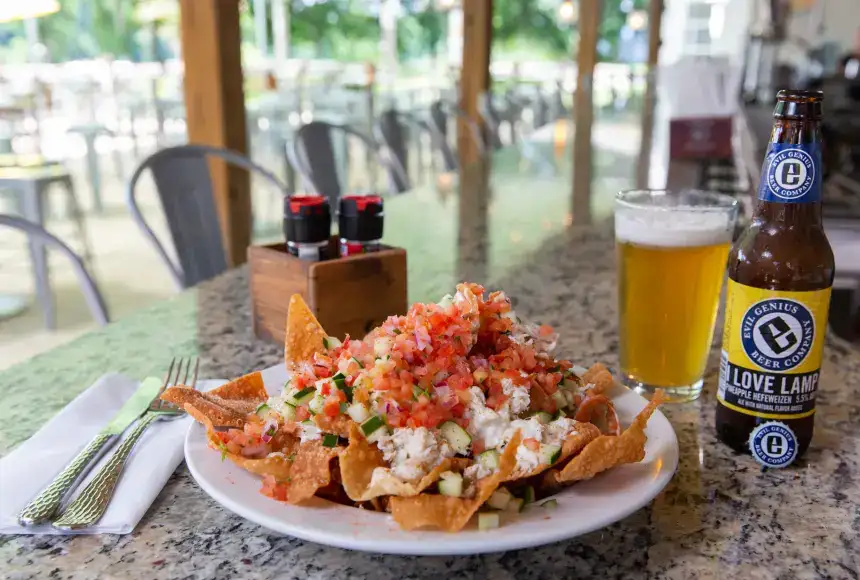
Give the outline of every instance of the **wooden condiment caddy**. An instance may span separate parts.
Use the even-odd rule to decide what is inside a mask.
[[[285,324],[290,295],[300,293],[329,335],[341,338],[347,333],[353,338],[360,338],[391,315],[405,314],[407,310],[407,283],[406,250],[382,245],[380,251],[318,262],[301,260],[287,252],[284,243],[249,247],[248,254],[254,335],[259,338],[283,343],[285,335]],[[337,256],[337,238],[330,238],[330,255]]]

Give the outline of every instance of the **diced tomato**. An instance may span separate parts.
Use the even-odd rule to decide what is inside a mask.
[[[540,447],[540,443],[537,439],[533,438],[525,438],[522,442],[529,450],[534,451],[538,451]]]
[[[264,477],[263,484],[260,490],[262,494],[278,501],[287,501],[287,487],[285,484],[276,482],[273,476],[269,475]]]
[[[296,407],[296,421],[300,422],[306,420],[310,417],[310,413],[307,407],[301,406]]]
[[[325,402],[323,408],[323,412],[326,416],[331,417],[336,417],[340,412],[340,400],[336,397],[329,397]]]
[[[331,394],[332,387],[330,382],[325,382],[320,389],[320,391],[323,396],[327,396]]]
[[[539,327],[539,332],[540,336],[545,337],[552,335],[554,333],[554,329],[550,326],[545,324]]]

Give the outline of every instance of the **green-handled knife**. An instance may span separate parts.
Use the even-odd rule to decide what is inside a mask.
[[[104,453],[113,446],[123,432],[145,412],[163,385],[163,380],[151,377],[144,380],[135,392],[124,404],[112,421],[97,434],[57,477],[24,508],[18,517],[19,523],[24,526],[35,525],[50,519],[54,516],[66,496],[79,485]]]

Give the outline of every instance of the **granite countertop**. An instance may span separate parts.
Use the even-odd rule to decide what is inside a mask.
[[[134,533],[124,536],[34,537],[0,536],[0,576],[7,578],[270,578],[540,578],[563,577],[635,578],[857,578],[860,563],[860,355],[853,346],[828,337],[819,393],[815,438],[806,456],[789,470],[762,472],[749,456],[735,454],[714,439],[716,348],[712,353],[704,394],[698,401],[663,408],[678,434],[681,461],[673,481],[651,504],[619,522],[579,538],[534,549],[469,557],[398,557],[351,552],[277,535],[238,517],[216,504],[196,485],[184,465],[179,467]],[[107,369],[139,376],[158,373],[172,355],[200,355],[204,377],[232,377],[281,362],[282,348],[255,340],[251,332],[246,268],[241,268],[0,374],[0,453],[7,452]],[[462,229],[458,238],[459,254],[435,271],[429,261],[411,261],[422,249],[410,250],[410,297],[429,300],[438,294],[438,280],[471,279],[510,293],[519,313],[552,325],[561,332],[559,351],[577,361],[617,362],[614,251],[609,226],[544,228],[513,261],[503,261],[486,242],[504,224],[496,222],[483,242]],[[425,263],[432,275],[422,278],[419,271]]]

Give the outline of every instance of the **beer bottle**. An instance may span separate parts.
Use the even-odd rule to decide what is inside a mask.
[[[763,466],[785,467],[806,450],[812,438],[816,396],[834,269],[834,257],[822,225],[821,204],[821,125],[823,93],[816,91],[785,90],[778,92],[770,143],[763,165],[752,222],[734,244],[728,259],[728,287],[715,427],[719,439],[738,451],[749,451]]]

